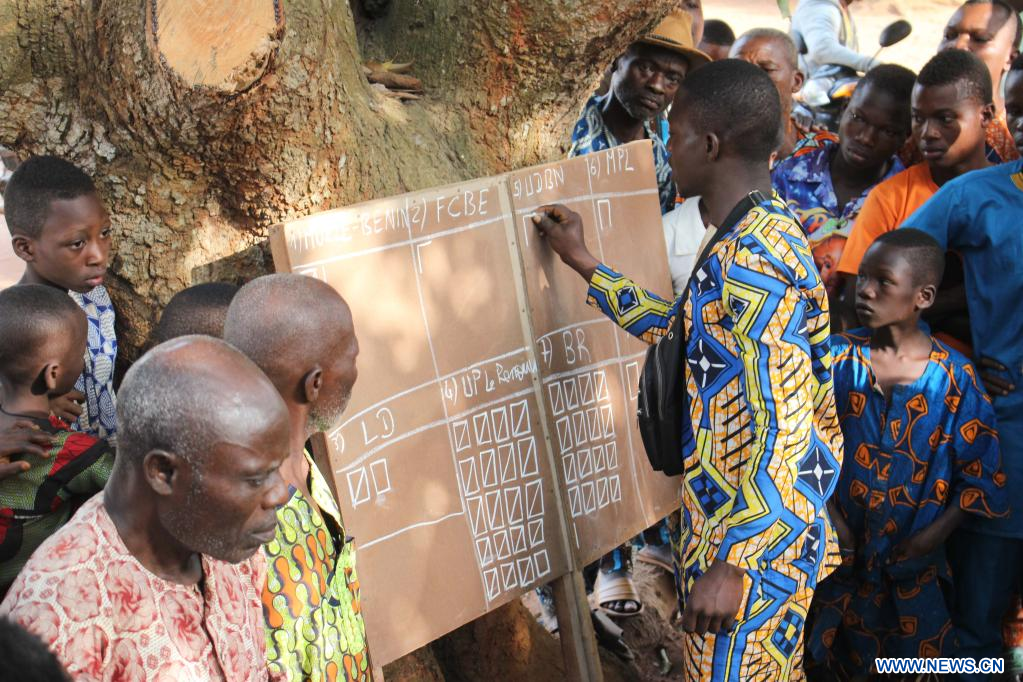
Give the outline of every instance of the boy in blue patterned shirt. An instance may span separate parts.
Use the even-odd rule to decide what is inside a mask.
[[[109,216],[90,177],[70,162],[54,156],[38,156],[27,160],[15,170],[4,193],[5,214],[15,254],[27,263],[19,284],[44,284],[67,291],[87,315],[88,331],[85,368],[73,392],[51,403],[51,409],[58,417],[74,422],[73,429],[113,442],[117,432],[113,380],[117,343],[114,327],[115,311],[103,283],[109,260],[112,232]]]
[[[868,250],[857,272],[855,308],[866,328],[832,337],[833,373],[838,412],[845,443],[845,455],[835,495],[828,504],[844,552],[843,567],[818,587],[811,611],[814,625],[807,644],[808,670],[823,666],[822,679],[854,679],[871,674],[876,657],[955,657],[960,639],[951,619],[953,593],[970,595],[976,588],[949,571],[944,542],[968,518],[994,518],[1007,516],[1006,475],[1002,472],[994,409],[968,359],[920,329],[920,314],[934,302],[944,265],[944,250],[925,232],[903,228],[880,236]]]

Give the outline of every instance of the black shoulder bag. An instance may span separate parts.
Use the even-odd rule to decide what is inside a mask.
[[[685,375],[687,341],[684,320],[686,300],[689,294],[689,283],[681,294],[675,316],[665,336],[648,349],[643,370],[639,380],[638,411],[638,425],[645,449],[652,468],[669,476],[681,475],[683,468],[682,450],[685,444],[693,440]],[[751,210],[766,201],[760,191],[752,191],[734,208],[699,255],[690,278],[695,276],[716,244]]]

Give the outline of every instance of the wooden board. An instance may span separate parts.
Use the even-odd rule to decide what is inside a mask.
[[[524,219],[540,201],[565,200],[584,213],[595,247],[651,284],[670,287],[649,142],[627,145],[626,163],[597,174],[583,158],[526,171],[420,192],[313,215],[273,229],[271,243],[277,269],[315,276],[335,286],[351,306],[360,345],[360,377],[343,421],[319,443],[329,462],[348,532],[356,538],[364,611],[375,663],[380,666],[592,559],[635,534],[678,506],[677,481],[650,473],[634,425],[635,381],[644,348],[585,305],[585,284],[539,244]],[[593,443],[602,447],[603,467],[567,482],[558,430],[565,414],[556,411],[551,387],[579,382],[593,382],[572,412],[594,422]],[[570,496],[588,495],[593,488],[592,509],[573,518]],[[597,242],[595,215],[609,218]],[[539,171],[539,194],[523,183]]]
[[[648,344],[626,334],[597,309],[587,305],[579,276],[532,234],[529,216],[538,206],[558,202],[583,215],[586,243],[597,259],[635,278],[642,285],[670,297],[672,289],[666,257],[652,156],[646,143],[640,142],[577,158],[509,174],[513,205],[520,232],[529,303],[547,410],[553,424],[552,443],[560,477],[565,486],[573,528],[572,544],[583,565],[596,559],[680,506],[679,483],[651,470],[636,425],[638,382]]]

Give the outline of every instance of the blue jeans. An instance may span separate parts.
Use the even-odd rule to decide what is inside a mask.
[[[959,637],[960,645],[959,656],[977,659],[1004,657],[1002,627],[1003,619],[1013,602],[1012,598],[1019,588],[1023,561],[1023,540],[983,534],[960,528],[952,534],[947,543],[948,557],[952,570],[955,595],[951,616]],[[977,674],[969,675],[963,674],[955,678],[964,682],[988,680],[990,676]]]

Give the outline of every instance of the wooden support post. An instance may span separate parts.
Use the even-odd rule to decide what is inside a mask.
[[[574,682],[603,682],[603,675],[584,584],[581,571],[575,570],[552,582],[554,603],[559,626],[559,635],[567,680]]]

